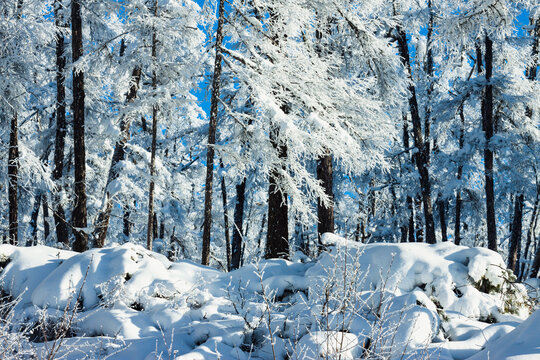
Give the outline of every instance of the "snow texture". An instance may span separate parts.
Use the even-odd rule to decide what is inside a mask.
[[[540,314],[537,310],[528,320],[530,304],[524,285],[510,283],[502,258],[497,253],[481,248],[470,248],[446,243],[431,245],[418,243],[396,244],[358,244],[326,233],[323,238],[327,250],[314,260],[296,255],[293,261],[273,259],[245,266],[228,274],[188,261],[170,262],[163,256],[132,244],[91,250],[81,254],[42,246],[26,248],[0,245],[0,284],[2,292],[20,300],[16,306],[16,316],[21,321],[37,323],[45,308],[51,319],[59,319],[65,310],[78,306],[74,327],[75,336],[65,340],[60,353],[71,359],[105,357],[112,359],[148,359],[163,358],[186,359],[270,359],[275,358],[310,359],[327,358],[354,359],[364,357],[421,359],[425,358],[452,359],[532,359],[540,356]],[[33,343],[36,351],[46,351],[43,343]]]

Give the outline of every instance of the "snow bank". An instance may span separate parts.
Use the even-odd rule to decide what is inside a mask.
[[[518,324],[528,316],[527,295],[524,286],[514,284],[499,255],[486,249],[461,247],[448,243],[432,245],[422,244],[357,244],[326,233],[323,239],[328,249],[316,261],[296,256],[295,261],[271,260],[245,266],[228,274],[187,261],[171,263],[163,256],[130,244],[109,248],[91,250],[81,254],[44,247],[24,248],[0,245],[0,287],[3,292],[22,299],[17,306],[19,317],[37,322],[43,308],[55,319],[60,318],[66,309],[78,308],[74,331],[78,337],[66,340],[65,356],[72,359],[80,358],[81,354],[116,359],[152,359],[160,357],[182,359],[256,359],[283,358],[304,359],[330,358],[353,359],[362,356],[419,359],[431,357],[443,359],[464,359],[477,353],[486,347],[498,352],[496,344],[529,323]],[[538,338],[526,338],[528,352],[537,349],[527,342]]]

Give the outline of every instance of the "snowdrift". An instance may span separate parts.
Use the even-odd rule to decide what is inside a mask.
[[[483,248],[469,248],[450,244],[357,244],[327,233],[323,239],[328,249],[313,261],[298,253],[292,260],[266,260],[226,274],[188,261],[170,262],[163,256],[132,244],[109,248],[91,250],[81,254],[41,246],[26,248],[0,245],[0,287],[4,301],[14,300],[13,319],[8,326],[11,332],[26,328],[31,341],[25,345],[39,355],[49,351],[41,323],[54,325],[70,314],[75,314],[69,337],[63,340],[59,354],[71,359],[88,358],[132,359],[302,359],[339,358],[438,359],[539,358],[540,324],[538,311],[525,321],[533,309],[524,286],[517,283],[498,254]]]

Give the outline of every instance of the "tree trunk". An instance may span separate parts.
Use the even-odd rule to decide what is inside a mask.
[[[126,203],[123,213],[123,235],[125,236],[126,240],[129,238],[131,230],[132,222],[131,224],[130,215],[131,214],[128,203],[127,205]]]
[[[153,231],[152,236],[152,240],[154,240],[157,238],[159,238],[158,229],[158,223],[157,214],[154,210],[153,215],[153,228],[152,226]]]
[[[514,206],[514,213],[512,230],[511,235],[509,252],[508,257],[508,269],[512,270],[518,276],[519,264],[520,250],[521,246],[522,226],[522,215],[524,200],[524,194],[520,194],[515,197]]]
[[[229,228],[229,223],[227,206],[227,194],[225,180],[223,175],[221,178],[221,183],[222,201],[224,217],[224,227],[226,247],[226,257],[227,271],[231,271],[231,248]],[[220,166],[223,170],[223,163],[220,158]]]
[[[119,175],[117,167],[119,163],[125,159],[125,148],[126,144],[129,139],[129,132],[131,123],[130,119],[123,118],[120,123],[120,129],[121,133],[120,137],[115,144],[113,155],[109,169],[107,180],[105,187],[105,194],[104,207],[98,215],[93,235],[94,241],[96,247],[103,247],[105,242],[106,237],[111,214],[113,206],[113,200],[108,189],[110,185]],[[135,100],[138,91],[141,74],[141,67],[137,66],[133,69],[130,81],[130,87],[129,91],[126,95],[126,102],[131,103]]]
[[[210,257],[210,248],[212,217],[212,203],[214,159],[216,136],[218,109],[220,96],[220,92],[222,65],[222,46],[224,35],[223,31],[224,17],[224,0],[219,0],[218,21],[216,36],[215,55],[214,72],[212,82],[212,91],[207,152],[207,166],[206,171],[205,194],[204,221],[202,245],[202,256],[201,263],[208,266]]]
[[[324,155],[319,158],[317,165],[317,179],[321,184],[325,193],[330,198],[330,203],[324,205],[319,198],[317,210],[318,218],[318,240],[319,252],[322,248],[321,235],[327,232],[334,233],[334,207],[333,203],[334,199],[333,186],[333,172],[332,155]]]
[[[164,217],[163,214],[160,221],[159,232],[159,238],[163,240],[164,240],[165,236],[165,226]]]
[[[408,241],[413,243],[415,240],[415,233],[414,235],[415,230],[414,219],[415,215],[414,210],[413,200],[411,196],[407,194],[406,201],[407,201],[408,215],[409,215],[407,227]],[[403,141],[405,150],[408,155],[408,161],[411,161],[409,151],[410,146],[409,137],[408,122],[408,118],[405,113],[403,116]]]
[[[152,138],[151,151],[150,174],[149,197],[147,231],[147,250],[153,250],[153,237],[154,231],[153,227],[154,223],[154,197],[155,183],[154,179],[155,171],[155,162],[157,143],[157,131],[158,119],[157,121],[158,110],[157,105],[154,104],[152,108]],[[152,87],[155,91],[157,88],[157,75],[155,69],[156,64],[157,66],[157,38],[155,29],[152,30],[152,39],[151,54],[154,67],[152,73]],[[158,4],[157,0],[154,0],[154,16],[157,17]]]
[[[442,240],[443,242],[448,241],[447,232],[446,211],[446,201],[440,198],[437,202],[437,204],[439,215],[440,224],[441,230]]]
[[[431,126],[431,113],[432,109],[431,107],[432,95],[434,87],[433,74],[434,76],[434,66],[432,44],[434,21],[434,13],[432,7],[432,1],[428,0],[428,7],[429,17],[426,41],[427,50],[425,67],[425,71],[428,77],[428,81],[429,85],[427,91],[427,99],[425,108],[424,131],[425,141],[424,145],[426,164],[429,164],[431,153],[431,136],[430,132]],[[442,241],[446,241],[445,237]]]
[[[539,63],[540,33],[540,17],[536,19],[536,20],[532,36],[533,37],[532,58],[536,60],[527,68],[526,73],[527,78],[532,81],[536,79],[537,73],[537,68]],[[539,200],[540,196],[540,187],[537,183],[536,189],[537,189],[535,202],[527,234],[526,246],[525,248],[524,257],[527,258],[532,238],[535,237],[537,221]],[[526,106],[526,116],[532,119],[533,112],[531,106]],[[525,265],[523,262],[519,276],[520,282],[525,275]],[[537,253],[535,260],[540,263],[540,259],[537,260],[536,257],[540,257]],[[531,26],[534,21],[531,17]]]
[[[82,252],[88,249],[86,194],[86,186],[85,182],[86,172],[85,137],[85,104],[84,73],[74,68],[73,73],[73,116],[74,158],[75,188],[75,204],[73,212],[73,221],[75,240],[73,247],[74,251]],[[78,61],[83,55],[82,23],[81,14],[81,0],[72,0],[71,5],[72,31],[72,52],[73,62]]]
[[[538,274],[540,266],[540,246],[537,246],[536,252],[531,268],[530,276],[531,278],[535,278],[538,277]]]
[[[415,232],[416,239],[415,237],[416,242],[424,242],[424,228],[421,217],[421,209],[422,203],[421,196],[417,196],[414,200],[415,208],[415,212],[416,220],[415,218],[416,228],[416,234]]]
[[[431,185],[427,161],[427,155],[422,133],[422,129],[417,100],[415,87],[411,80],[408,89],[410,94],[409,101],[409,107],[411,115],[413,127],[413,135],[414,145],[418,151],[414,154],[414,158],[420,177],[420,185],[422,197],[422,201],[424,210],[424,217],[426,232],[426,241],[431,244],[436,243],[435,233],[435,229],[431,199]],[[403,28],[397,27],[397,39],[402,62],[408,72],[409,79],[412,80],[408,46],[406,34]]]
[[[455,215],[454,243],[457,245],[460,245],[461,239],[461,213],[462,205],[461,192],[461,188],[458,188],[456,196]],[[464,119],[464,105],[462,104],[459,109],[460,119],[460,128],[458,144],[460,152],[463,149],[464,145],[465,117]],[[457,176],[457,180],[461,183],[463,172],[463,166],[460,161],[460,164],[458,165]]]
[[[11,117],[10,138],[8,157],[8,173],[9,185],[8,189],[9,209],[9,243],[13,245],[18,245],[18,179],[19,161],[18,138],[18,121],[17,112]]]
[[[493,66],[493,58],[492,41],[487,34],[485,37],[485,73],[487,84],[484,90],[484,95],[482,101],[482,111],[483,129],[485,133],[484,162],[485,187],[486,201],[486,211],[487,231],[488,247],[490,250],[497,251],[497,235],[496,230],[495,207],[494,182],[493,173],[493,166],[494,154],[490,147],[490,141],[494,134],[493,113],[493,87],[491,81]]]
[[[31,215],[31,220],[29,226],[31,230],[31,236],[28,240],[26,244],[26,246],[33,246],[37,244],[37,237],[38,227],[37,225],[39,216],[39,212],[41,205],[41,192],[38,192],[34,197],[34,203]]]
[[[64,154],[66,130],[65,75],[66,60],[64,56],[64,36],[59,30],[56,34],[56,87],[57,91],[56,96],[56,127],[53,176],[55,183],[55,188],[53,192],[53,203],[54,209],[53,216],[56,232],[57,242],[61,243],[68,248],[69,242],[68,228],[64,210],[59,193],[63,187],[61,181],[63,173],[64,163]],[[57,28],[65,26],[61,12],[63,7],[61,0],[55,0],[55,24]]]
[[[233,237],[231,247],[231,271],[239,268],[241,261],[241,252],[243,236],[243,226],[244,208],[245,200],[246,182],[246,178],[244,178],[241,183],[236,186],[236,200],[234,218]]]
[[[50,234],[50,230],[49,223],[48,218],[49,220],[49,206],[46,193],[42,193],[42,214],[43,218],[44,238],[45,242],[48,238]]]
[[[538,209],[540,197],[540,187],[538,185],[537,190],[536,198],[530,220],[529,219],[529,224],[526,237],[526,242],[525,249],[523,253],[523,256],[525,260],[529,258],[529,251],[531,244],[532,239],[535,235],[538,213]],[[526,273],[527,269],[526,268],[526,262],[521,263],[521,267],[518,278],[518,281],[522,281],[522,280]]]
[[[287,158],[287,145],[279,143],[279,130],[274,128],[270,132],[270,140],[274,148],[278,153],[278,157],[281,161],[281,169],[272,169],[269,178],[268,207],[268,221],[267,240],[265,258],[288,258],[289,253],[288,234],[288,195],[279,187],[281,176],[280,171],[286,171],[286,166],[284,162]],[[284,106],[283,111],[288,114],[288,109]]]

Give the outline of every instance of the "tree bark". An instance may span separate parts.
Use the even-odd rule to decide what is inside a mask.
[[[529,222],[529,226],[527,231],[525,248],[523,254],[525,260],[529,258],[529,251],[533,235],[534,225],[537,219],[538,207],[539,199],[537,194],[537,196]],[[524,261],[521,265],[518,278],[518,281],[522,281],[525,274],[526,269]]]
[[[224,0],[219,0],[218,21],[216,36],[215,55],[214,72],[212,82],[212,91],[207,152],[207,166],[206,171],[205,194],[204,221],[203,228],[202,251],[202,256],[201,263],[208,266],[210,257],[210,248],[212,217],[212,201],[213,185],[214,157],[215,151],[214,147],[216,140],[217,119],[220,94],[221,77],[222,67],[222,45],[224,37],[223,29],[224,19]]]
[[[407,203],[408,214],[409,218],[408,219],[407,230],[408,242],[415,242],[415,233],[414,235],[415,230],[414,217],[415,217],[413,200],[411,196],[407,195],[406,199]],[[410,161],[410,152],[409,150],[410,146],[408,124],[408,118],[405,113],[403,116],[403,141],[405,150],[408,156],[408,161]]]
[[[318,240],[319,252],[322,248],[321,237],[326,232],[334,233],[335,226],[334,221],[334,207],[333,203],[334,199],[333,186],[333,172],[332,155],[324,155],[319,158],[317,165],[317,178],[323,187],[325,194],[330,198],[330,203],[324,205],[319,198],[317,207],[318,221]]]
[[[221,184],[222,200],[224,219],[224,227],[226,247],[226,257],[227,271],[231,271],[231,246],[230,239],[229,224],[229,220],[227,208],[228,207],[227,202],[227,194],[225,180],[223,175],[221,178]],[[223,163],[220,158],[220,166],[223,170]]]
[[[461,188],[458,188],[456,196],[455,215],[454,243],[457,245],[460,245],[461,239],[461,213],[462,205],[461,192]],[[459,109],[460,119],[460,128],[458,144],[460,152],[464,146],[464,131],[465,123],[463,103]],[[463,166],[461,161],[458,166],[457,175],[457,179],[460,183],[462,178],[463,172]]]
[[[18,245],[18,179],[19,161],[18,138],[18,117],[16,112],[11,118],[9,150],[8,155],[8,173],[9,185],[8,190],[9,212],[9,243],[13,245]]]
[[[540,33],[540,17],[536,19],[532,37],[533,37],[532,56],[535,61],[527,68],[526,73],[527,78],[532,81],[536,79],[537,73],[537,68],[539,63]],[[527,258],[531,241],[535,236],[537,221],[539,200],[540,196],[540,187],[537,182],[536,191],[536,198],[528,230],[525,250],[524,255]],[[533,112],[531,106],[526,106],[526,116],[532,119]],[[519,276],[519,281],[525,276],[525,265],[523,262]],[[530,21],[532,26],[535,19],[531,18]],[[540,257],[538,254],[534,258]],[[540,263],[540,258],[536,261]]]
[[[42,193],[41,195],[42,199],[42,213],[43,219],[44,237],[45,242],[48,238],[50,234],[50,230],[48,218],[49,218],[49,206],[46,193]]]
[[[514,213],[510,244],[508,258],[508,264],[507,268],[513,271],[518,276],[519,264],[520,250],[521,246],[522,228],[522,215],[524,200],[524,194],[520,194],[515,197],[514,206]]]
[[[34,197],[34,203],[31,215],[31,220],[29,226],[31,230],[31,236],[27,241],[26,245],[27,247],[36,245],[37,243],[37,237],[38,227],[37,225],[39,216],[39,212],[41,205],[41,192],[38,192]]]
[[[446,211],[446,201],[440,198],[437,202],[437,205],[439,214],[439,218],[441,230],[441,234],[442,240],[443,242],[448,241],[447,232]]]
[[[61,198],[59,193],[63,187],[61,182],[63,173],[66,129],[65,74],[66,60],[64,56],[64,50],[65,46],[63,34],[59,31],[56,34],[56,107],[55,111],[56,115],[56,129],[55,140],[54,163],[53,178],[55,182],[55,188],[53,192],[53,204],[54,208],[53,215],[57,239],[57,242],[64,244],[65,248],[69,246],[69,241],[68,228],[64,208],[61,202]],[[57,28],[65,26],[63,17],[61,13],[63,7],[61,0],[55,0],[55,24]]]
[[[231,247],[231,271],[239,268],[241,261],[241,254],[243,235],[243,226],[244,210],[245,202],[246,182],[246,178],[244,178],[241,183],[236,186],[236,200],[234,218],[233,237]]]
[[[73,107],[74,166],[75,180],[75,204],[73,212],[73,222],[75,238],[73,246],[74,251],[82,252],[88,249],[87,220],[87,203],[85,178],[86,176],[85,131],[85,103],[84,74],[81,70],[73,69]],[[82,23],[81,14],[81,0],[72,0],[71,5],[72,35],[72,52],[73,62],[78,61],[83,55]]]
[[[154,104],[152,108],[152,138],[151,151],[150,174],[149,197],[147,231],[147,250],[153,250],[154,220],[154,201],[155,183],[154,179],[155,171],[155,162],[157,143],[157,132],[158,118],[157,120],[158,110],[157,105]],[[151,54],[154,67],[152,73],[152,87],[155,91],[157,88],[157,75],[155,69],[156,64],[157,66],[157,35],[155,29],[153,29],[152,36],[152,41]],[[154,0],[154,16],[157,16],[158,1]]]
[[[123,213],[123,235],[124,235],[126,239],[128,239],[130,235],[132,223],[131,224],[130,215],[131,214],[128,203],[127,205],[126,203]]]
[[[270,141],[273,147],[277,151],[281,164],[279,170],[275,168],[271,170],[269,178],[268,205],[268,219],[267,240],[265,256],[266,259],[275,258],[283,258],[287,259],[289,255],[288,230],[288,195],[280,186],[282,176],[279,171],[286,172],[286,167],[285,162],[287,158],[287,146],[279,141],[279,131],[276,127],[270,130]],[[288,107],[283,105],[282,110],[286,115],[288,112]]]
[[[530,277],[533,278],[537,277],[538,275],[539,270],[540,266],[540,246],[537,246],[536,252],[531,268]]]
[[[420,177],[420,185],[422,197],[422,201],[424,210],[424,217],[426,232],[426,241],[431,244],[436,243],[432,202],[431,201],[431,185],[427,161],[427,155],[422,133],[421,119],[420,118],[416,93],[416,89],[411,80],[408,89],[410,94],[409,99],[409,107],[411,115],[413,127],[413,135],[414,145],[418,151],[413,155]],[[401,27],[397,27],[397,38],[400,56],[403,64],[407,70],[409,79],[412,80],[408,45],[405,30]]]
[[[113,155],[111,162],[105,187],[105,194],[104,207],[98,215],[93,235],[94,239],[94,243],[96,247],[103,247],[105,242],[106,237],[111,214],[113,206],[113,199],[108,189],[111,183],[118,178],[119,175],[117,167],[119,163],[125,159],[125,147],[130,136],[129,132],[131,123],[130,119],[122,118],[120,125],[120,129],[121,133],[120,137],[115,144]],[[130,87],[129,91],[126,95],[126,102],[131,103],[135,100],[139,88],[139,84],[141,76],[141,67],[137,66],[133,69],[130,81]]]
[[[434,62],[433,57],[432,44],[434,21],[434,13],[432,7],[432,1],[428,0],[428,6],[429,18],[427,31],[426,44],[427,50],[425,67],[425,71],[428,77],[427,99],[425,109],[424,128],[425,144],[424,142],[426,163],[429,165],[431,153],[431,136],[430,132],[431,126],[431,113],[432,109],[431,107],[432,95],[434,87],[433,77],[434,71]],[[445,237],[442,241],[446,241]]]
[[[493,86],[491,82],[493,67],[493,58],[492,41],[487,34],[485,37],[485,73],[487,84],[484,90],[484,95],[482,101],[482,113],[483,127],[485,134],[484,161],[485,188],[486,200],[486,210],[488,249],[497,251],[497,238],[495,212],[495,202],[494,187],[493,168],[494,154],[490,147],[490,141],[494,134],[493,113]]]

